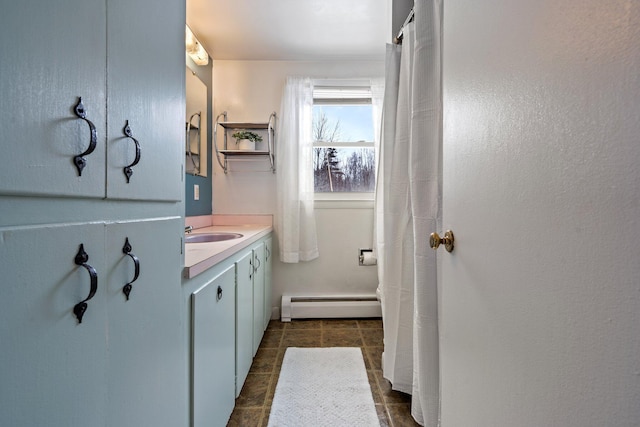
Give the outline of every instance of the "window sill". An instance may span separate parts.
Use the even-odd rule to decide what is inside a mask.
[[[374,201],[371,193],[345,193],[339,194],[331,193],[316,193],[316,197],[314,201],[314,209],[374,209]]]

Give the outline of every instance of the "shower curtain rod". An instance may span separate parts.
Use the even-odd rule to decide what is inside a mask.
[[[402,42],[403,36],[403,32],[406,25],[413,21],[415,13],[413,8],[412,8],[402,26],[397,36],[393,40],[395,44],[401,44]]]

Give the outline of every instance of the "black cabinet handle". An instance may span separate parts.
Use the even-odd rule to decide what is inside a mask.
[[[135,145],[135,158],[132,163],[122,168],[127,180],[128,184],[133,173],[132,167],[136,165],[140,160],[141,152],[141,148],[139,142],[133,137],[131,129],[127,120],[124,129],[123,127],[123,132],[126,137],[131,138]]]
[[[252,280],[253,276],[253,273],[255,270],[253,266],[253,261],[254,260],[250,259],[249,264],[250,267],[249,272],[249,280]]]
[[[88,148],[82,153],[78,155],[74,156],[73,160],[78,172],[78,175],[81,176],[83,170],[86,165],[87,161],[85,157],[91,154],[95,150],[97,143],[97,132],[95,126],[91,121],[86,118],[86,110],[82,102],[82,98],[80,96],[78,102],[75,107],[74,111],[77,117],[83,120],[88,124],[90,131],[90,142]]]
[[[75,305],[73,311],[79,323],[81,323],[83,316],[86,311],[88,306],[87,302],[95,296],[97,290],[98,282],[97,272],[91,265],[87,264],[89,257],[87,253],[84,250],[83,244],[81,244],[78,252],[75,257],[75,264],[85,268],[89,272],[90,278],[90,291],[88,296],[82,301]]]
[[[220,301],[222,299],[223,291],[221,287],[222,286],[218,286],[217,291],[217,301]]]
[[[270,251],[269,248],[265,246],[266,255],[265,257],[265,261],[268,261],[271,254],[270,255]]]
[[[260,260],[258,256],[255,256],[255,260],[257,264],[257,265],[254,270],[255,273],[259,268],[260,268],[261,264]]]
[[[132,289],[132,283],[138,279],[140,272],[140,264],[139,260],[135,255],[131,253],[132,249],[127,237],[124,246],[122,250],[124,254],[128,256],[133,260],[135,269],[133,278],[131,281],[124,285],[123,289],[123,293],[125,294],[127,300],[129,300],[129,296]]]

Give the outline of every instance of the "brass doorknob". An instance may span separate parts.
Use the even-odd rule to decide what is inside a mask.
[[[444,244],[445,248],[448,252],[452,252],[454,248],[454,236],[451,230],[447,230],[445,233],[443,238],[440,237],[438,233],[431,233],[430,238],[430,247],[436,250],[441,245],[439,244]]]

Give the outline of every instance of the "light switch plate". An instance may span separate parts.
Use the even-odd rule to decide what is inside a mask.
[[[199,195],[200,197],[199,190],[199,186],[198,184],[194,184],[194,200],[199,200]]]

